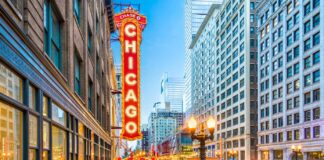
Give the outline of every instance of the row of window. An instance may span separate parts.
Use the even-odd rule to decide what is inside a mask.
[[[316,126],[312,127],[308,127],[303,129],[304,133],[304,139],[319,138],[320,136],[320,126]],[[288,131],[286,133],[286,137],[285,141],[301,140],[300,139],[300,130],[298,129],[290,131]],[[280,133],[276,133],[272,134],[272,143],[283,142],[284,142],[284,136],[283,132],[278,132]],[[270,143],[270,139],[269,135],[263,135],[261,136],[260,137],[260,144],[268,144]]]
[[[32,84],[23,82],[24,80],[1,63],[0,66],[0,84],[2,87],[1,93],[27,107],[21,107],[24,109],[18,109],[14,106],[0,101],[0,123],[0,140],[1,144],[10,144],[11,147],[0,147],[3,152],[8,153],[9,159],[22,159],[23,153],[28,151],[29,159],[37,159],[37,155],[42,145],[43,151],[43,159],[49,159],[50,154],[52,159],[67,159],[66,155],[72,156],[76,156],[81,160],[91,156],[110,159],[109,147],[108,143],[106,143],[74,117],[70,114],[66,112],[55,102]],[[28,141],[28,149],[23,146],[24,141]],[[25,130],[23,126],[28,126],[28,135]],[[26,83],[29,87],[24,87]],[[28,94],[21,94],[25,92]],[[39,138],[43,137],[41,141]]]

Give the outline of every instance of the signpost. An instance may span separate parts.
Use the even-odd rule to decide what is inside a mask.
[[[122,118],[122,129],[121,136],[123,139],[132,140],[140,139],[142,137],[140,127],[140,52],[141,34],[146,24],[146,17],[140,14],[135,10],[130,7],[120,13],[115,15],[114,19],[117,27],[120,33],[120,38],[122,54]]]

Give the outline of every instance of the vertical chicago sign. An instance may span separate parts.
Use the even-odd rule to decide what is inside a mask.
[[[135,140],[141,138],[140,121],[140,52],[141,34],[146,24],[146,17],[140,14],[135,10],[130,7],[115,15],[114,19],[120,34],[119,40],[120,39],[122,55],[122,119],[122,127],[121,138],[129,140]]]

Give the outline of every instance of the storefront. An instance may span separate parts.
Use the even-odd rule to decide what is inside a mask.
[[[31,160],[45,160],[49,159],[56,160],[77,159],[82,160],[86,159],[103,160],[111,160],[111,143],[108,138],[109,134],[101,128],[91,116],[74,100],[73,96],[53,78],[48,70],[43,66],[24,42],[8,25],[2,17],[0,19],[0,159]]]

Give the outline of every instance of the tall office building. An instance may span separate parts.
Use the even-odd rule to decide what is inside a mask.
[[[258,111],[259,131],[258,137],[259,141],[258,154],[259,159],[296,159],[296,153],[292,148],[293,145],[301,148],[298,152],[298,159],[323,159],[324,135],[324,76],[323,72],[324,68],[324,11],[324,2],[320,0],[270,0],[268,1],[262,1],[258,6],[258,44],[259,48],[258,63],[259,72],[258,85],[260,88],[258,92]]]
[[[114,88],[113,76],[114,70],[110,45],[110,35],[114,30],[115,25],[113,19],[112,2],[106,0],[86,1],[66,0],[62,1],[52,0],[33,1],[29,0],[0,0],[0,108],[1,112],[0,119],[0,159],[72,159],[114,159],[114,146],[111,133],[112,112],[114,104],[110,88]]]
[[[183,111],[183,97],[184,85],[184,81],[182,77],[169,77],[168,74],[165,73],[162,78],[161,83],[161,102],[165,107],[167,109],[169,108],[170,111],[176,111],[180,113],[184,112]]]
[[[206,122],[209,116],[215,116],[217,123],[215,133],[215,140],[207,142],[207,148],[214,149],[220,152],[222,158],[228,159],[231,157],[242,160],[255,160],[257,157],[257,62],[256,56],[257,52],[255,8],[255,1],[249,0],[229,0],[220,5],[216,4],[212,5],[208,13],[190,46],[192,49],[192,98],[193,113],[198,119],[198,132],[208,132]]]
[[[184,68],[185,72],[184,78],[185,82],[185,86],[183,99],[184,105],[184,112],[189,108],[192,106],[191,103],[191,96],[192,98],[191,91],[192,93],[191,84],[191,59],[192,59],[191,55],[191,51],[189,47],[198,30],[208,11],[210,7],[213,3],[221,4],[223,0],[185,0],[185,21],[184,25],[185,29],[185,64]]]

